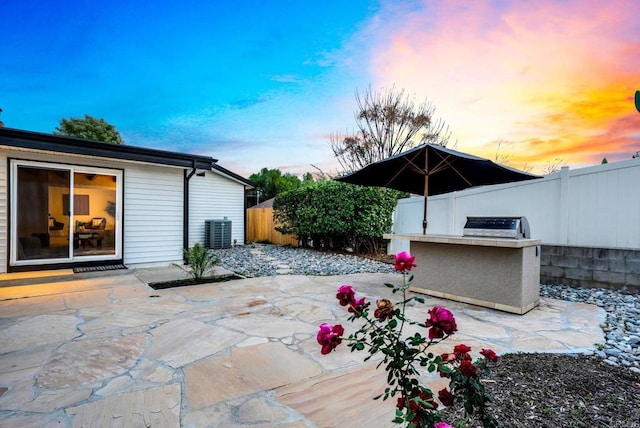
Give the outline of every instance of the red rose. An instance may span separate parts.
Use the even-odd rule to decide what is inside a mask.
[[[352,305],[355,301],[355,291],[353,287],[349,285],[343,285],[339,287],[336,297],[339,301],[340,305],[343,306]]]
[[[451,335],[458,329],[453,314],[448,310],[442,307],[437,306],[429,310],[430,318],[426,320],[427,327],[431,327],[429,331],[429,339],[440,338],[444,337],[444,335]]]
[[[415,257],[410,255],[408,252],[404,251],[396,254],[395,259],[395,264],[394,266],[396,271],[401,272],[410,271],[412,267],[418,266],[414,263]]]
[[[450,406],[453,405],[455,397],[448,389],[444,388],[438,392],[438,398],[442,404],[446,406]]]
[[[320,324],[319,330],[317,336],[317,341],[322,347],[321,352],[324,356],[329,353],[337,347],[342,341],[341,337],[344,333],[344,329],[340,324],[332,326],[332,325],[326,323]]]
[[[462,361],[459,368],[462,375],[466,377],[476,377],[477,375],[477,369],[473,364],[472,362],[468,360],[463,360],[465,361]]]
[[[465,354],[471,351],[471,348],[468,346],[464,344],[459,344],[454,347],[454,354],[456,354],[456,356],[460,356]]]
[[[482,355],[487,359],[492,362],[497,362],[499,358],[498,356],[493,350],[489,349],[481,349],[483,350],[479,353]]]

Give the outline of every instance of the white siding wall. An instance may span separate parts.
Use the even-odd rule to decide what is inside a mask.
[[[183,227],[183,170],[178,168],[140,165],[127,165],[125,169],[124,188],[124,264],[159,264],[182,263]]]
[[[7,273],[7,262],[8,255],[7,251],[8,245],[8,190],[7,186],[8,184],[7,157],[4,153],[0,153],[0,273]]]
[[[82,157],[77,155],[56,155],[15,150],[3,150],[0,154],[0,273],[6,272],[7,260],[8,213],[8,183],[7,156],[40,161],[70,163],[120,169],[124,170],[123,256],[125,264],[154,265],[165,265],[171,263],[182,263],[183,229],[183,169]],[[232,243],[235,239],[238,244],[244,244],[245,235],[244,185],[215,172],[206,172],[205,177],[193,176],[190,181],[190,247],[197,242],[204,243],[204,220],[227,218],[232,221]]]
[[[483,187],[428,198],[428,233],[461,235],[467,216],[527,216],[533,238],[540,239],[546,244],[614,248],[640,248],[640,159],[629,160],[570,171],[566,169],[538,180]],[[423,198],[415,197],[399,201],[394,214],[393,233],[422,234]],[[407,243],[396,241],[389,248],[390,253],[408,249]]]
[[[118,162],[112,162],[94,158],[90,158],[79,155],[71,154],[59,154],[43,153],[17,149],[6,149],[4,147],[0,153],[0,264],[0,273],[6,273],[8,261],[8,224],[8,179],[9,171],[7,168],[7,159],[12,158],[50,163],[76,164],[78,165],[100,167],[118,169],[123,169],[123,164]]]
[[[227,218],[231,221],[232,231],[231,242],[236,241],[238,245],[243,245],[245,241],[245,212],[244,185],[215,172],[206,172],[205,177],[193,176],[189,183],[190,192],[189,199],[190,208],[189,227],[189,248],[196,243],[204,244],[204,228],[205,220],[213,220]]]

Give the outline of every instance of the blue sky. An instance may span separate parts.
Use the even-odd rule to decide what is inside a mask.
[[[492,158],[498,143],[513,167],[531,166],[540,169],[546,161],[561,158],[573,167],[597,163],[605,155],[610,161],[630,158],[631,150],[640,150],[640,115],[633,115],[633,87],[640,85],[640,28],[634,20],[640,13],[637,1],[615,0],[609,2],[569,0],[448,2],[430,1],[148,1],[112,2],[4,0],[0,17],[0,104],[4,126],[51,133],[61,118],[91,116],[103,118],[118,128],[127,144],[208,155],[218,159],[221,165],[247,177],[265,167],[301,174],[317,166],[329,173],[338,170],[329,146],[329,134],[354,130],[355,89],[400,87],[420,100],[429,98],[455,135],[457,149]]]

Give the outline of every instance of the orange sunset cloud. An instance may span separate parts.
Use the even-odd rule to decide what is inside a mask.
[[[500,142],[500,154],[513,167],[533,166],[534,172],[542,172],[546,162],[559,158],[574,167],[598,163],[606,156],[609,161],[628,159],[640,148],[640,116],[633,105],[633,94],[640,86],[640,27],[637,23],[640,7],[638,1],[558,1],[545,0],[530,2],[444,2],[424,1],[419,8],[408,10],[394,4],[387,5],[387,14],[393,20],[375,23],[377,33],[383,26],[385,37],[374,38],[372,69],[375,87],[397,86],[415,94],[418,100],[427,97],[437,108],[436,113],[450,125],[459,150],[493,158]]]

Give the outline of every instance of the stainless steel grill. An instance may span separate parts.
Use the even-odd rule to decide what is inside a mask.
[[[525,216],[520,217],[467,217],[467,221],[463,230],[463,236],[476,237],[507,238],[514,239],[529,239],[531,236],[528,222]]]

